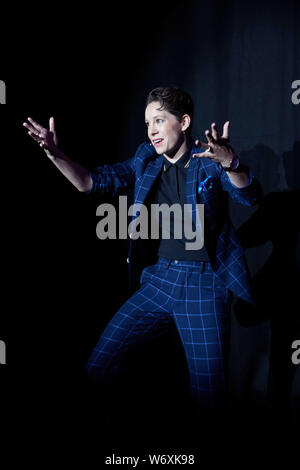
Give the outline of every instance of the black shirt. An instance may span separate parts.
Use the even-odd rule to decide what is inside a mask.
[[[174,213],[170,210],[170,239],[162,238],[162,214],[160,214],[159,221],[159,235],[160,239],[158,251],[158,256],[163,258],[183,260],[208,261],[209,259],[204,245],[200,250],[185,250],[185,242],[193,243],[196,239],[186,239],[184,233],[183,220],[184,208],[184,204],[186,204],[185,191],[186,178],[191,156],[191,148],[190,148],[173,164],[163,156],[164,163],[162,172],[155,183],[153,190],[153,203],[161,205],[166,204],[170,206],[175,203],[180,205],[182,215],[181,219],[182,231],[182,237],[179,239],[174,238]],[[193,223],[192,228],[195,233],[195,227]]]

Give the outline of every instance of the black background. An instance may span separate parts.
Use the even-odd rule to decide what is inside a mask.
[[[255,455],[258,446],[274,455],[288,442],[292,450],[297,437],[300,394],[299,368],[291,363],[291,342],[300,338],[299,310],[299,217],[300,211],[299,118],[300,106],[292,103],[292,82],[300,78],[299,39],[300,4],[296,1],[214,1],[207,2],[105,3],[93,6],[74,1],[71,7],[47,5],[7,8],[3,16],[1,75],[7,86],[7,105],[1,106],[2,260],[2,307],[0,337],[7,344],[7,366],[0,365],[3,422],[16,446],[24,443],[23,454],[32,460],[38,449],[64,449],[67,459],[80,451],[88,458],[93,448],[100,460],[112,446],[118,448],[120,434],[124,445],[169,446],[175,454],[182,452],[187,381],[184,356],[174,333],[141,356],[129,383],[129,393],[136,409],[126,411],[118,426],[105,416],[106,406],[99,393],[86,379],[83,368],[104,327],[128,296],[127,240],[98,240],[96,236],[96,206],[111,199],[80,194],[54,167],[43,152],[28,136],[22,124],[29,115],[46,127],[50,116],[54,116],[60,148],[71,158],[89,168],[130,158],[139,144],[147,139],[144,121],[144,103],[147,93],[158,85],[178,85],[190,92],[195,102],[194,136],[204,140],[204,131],[215,121],[220,128],[228,118],[231,123],[231,143],[243,161],[251,167],[263,186],[265,197],[261,207],[249,208],[231,203],[231,216],[243,243],[259,302],[257,310],[253,312],[237,301],[232,311],[231,392],[236,411],[228,422],[228,428],[240,434],[249,455]],[[199,450],[199,443],[193,441],[194,454]]]

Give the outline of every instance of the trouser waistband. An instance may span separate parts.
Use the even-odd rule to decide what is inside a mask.
[[[184,267],[198,269],[203,272],[205,269],[211,269],[211,265],[208,261],[204,261],[184,260],[170,259],[159,257],[157,263],[159,265],[161,265],[167,267]]]

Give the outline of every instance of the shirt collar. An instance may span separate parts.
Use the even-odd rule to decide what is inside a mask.
[[[163,154],[164,166],[166,172],[171,166],[175,166],[183,168],[184,167],[186,167],[187,169],[188,165],[187,164],[190,158],[190,156],[191,146],[189,146],[186,152],[174,163],[172,163],[168,160],[167,160],[165,156]]]

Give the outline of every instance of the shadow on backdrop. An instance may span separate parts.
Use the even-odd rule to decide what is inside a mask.
[[[244,249],[251,248],[270,242],[272,246],[272,252],[264,265],[257,271],[252,280],[253,292],[256,302],[255,309],[238,298],[234,306],[234,315],[242,329],[251,329],[255,332],[255,338],[249,330],[248,339],[253,338],[256,350],[246,365],[246,374],[240,390],[246,403],[245,408],[260,410],[265,409],[277,422],[283,434],[290,434],[292,425],[294,404],[299,400],[300,392],[295,383],[297,367],[291,360],[293,350],[291,346],[293,341],[300,338],[300,299],[299,295],[300,281],[299,257],[300,205],[300,190],[295,188],[290,190],[276,191],[266,194],[260,206],[239,228],[237,232]],[[284,155],[285,170],[289,186],[297,187],[299,176],[294,170],[294,166],[290,165],[291,161],[295,162],[297,153],[299,158],[299,142],[294,145],[293,152]],[[292,431],[296,432],[295,422]],[[249,399],[254,407],[249,406]]]

